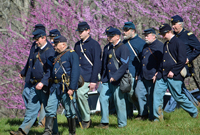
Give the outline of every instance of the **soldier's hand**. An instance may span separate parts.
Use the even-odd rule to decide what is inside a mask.
[[[43,87],[44,86],[43,83],[39,82],[36,86],[36,88],[35,86],[36,90],[41,90]]]
[[[170,71],[167,76],[169,78],[173,78],[174,74],[174,73]]]
[[[69,96],[72,96],[74,91],[74,90],[69,89],[67,92]]]
[[[139,80],[138,79],[138,76],[135,76],[135,81]]]
[[[92,81],[89,85],[90,90],[94,90],[96,86],[96,83],[92,83]]]
[[[187,57],[185,65],[186,64],[190,63],[189,62],[189,59]]]
[[[22,73],[21,75],[20,73],[19,76],[22,80],[23,76]]]
[[[116,81],[112,76],[110,79],[110,82]]]
[[[155,83],[156,79],[156,76],[153,76],[152,81],[153,79],[153,83]]]
[[[157,74],[159,73],[157,72],[156,72],[152,79],[153,81],[153,83],[155,83]]]

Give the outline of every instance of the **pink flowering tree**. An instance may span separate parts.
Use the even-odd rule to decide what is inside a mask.
[[[199,37],[199,31],[197,28],[200,24],[200,19],[199,8],[200,4],[197,0],[191,1],[181,0],[183,1],[161,0],[148,0],[150,1],[142,0],[138,1],[134,0],[101,0],[87,1],[81,0],[77,1],[69,0],[34,0],[34,7],[29,6],[29,10],[27,14],[22,12],[20,17],[12,16],[16,21],[21,23],[21,29],[13,30],[12,25],[14,24],[8,23],[7,28],[7,34],[0,32],[0,36],[2,40],[2,44],[0,46],[0,55],[3,59],[0,61],[0,65],[2,66],[0,73],[2,77],[0,87],[0,105],[12,110],[16,115],[24,109],[24,104],[21,96],[25,81],[19,78],[19,73],[23,68],[26,63],[29,53],[30,48],[33,42],[31,33],[32,33],[34,25],[39,23],[46,26],[46,33],[49,34],[49,31],[53,29],[57,29],[68,39],[67,44],[73,49],[75,42],[79,41],[78,33],[75,31],[80,20],[81,21],[87,21],[91,28],[91,36],[100,43],[103,48],[106,43],[105,36],[103,33],[108,26],[113,26],[122,29],[124,22],[131,21],[136,25],[137,33],[140,35],[144,29],[151,27],[158,29],[159,25],[163,23],[170,23],[170,18],[177,14],[183,17],[186,29],[191,30],[195,35]]]

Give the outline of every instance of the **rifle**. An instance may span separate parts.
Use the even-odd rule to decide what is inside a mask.
[[[191,72],[191,75],[198,89],[200,90],[200,88],[199,84],[197,80],[197,75],[196,74],[192,72],[192,64],[188,63],[187,65],[189,68],[189,72]]]

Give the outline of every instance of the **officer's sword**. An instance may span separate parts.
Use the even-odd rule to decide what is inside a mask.
[[[79,120],[78,112],[75,106],[73,101],[73,97],[71,96],[70,96],[71,101],[76,113],[80,127],[82,128],[80,129],[83,129],[80,119]]]
[[[67,79],[63,80],[63,85],[65,83],[66,83],[66,86],[69,90],[68,86],[69,86],[69,76],[68,77],[67,73],[62,64],[60,60],[60,65],[63,70],[64,74],[62,75],[62,79],[64,79],[64,77],[65,75]],[[75,106],[73,101],[73,97],[71,95],[70,97],[71,101],[76,113],[80,127],[81,127],[82,130],[83,128],[81,122],[79,118],[78,112]],[[64,85],[63,87],[63,92],[64,90]],[[66,82],[64,81],[68,81],[68,82]]]

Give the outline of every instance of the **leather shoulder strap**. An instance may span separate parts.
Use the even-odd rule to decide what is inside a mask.
[[[40,51],[38,51],[38,58],[40,62],[46,71],[46,66],[45,68],[44,64],[41,59],[40,55]],[[45,50],[42,50],[41,54],[48,50],[49,48],[50,47],[46,47]]]
[[[69,49],[67,49],[67,50],[63,52],[54,59],[54,61],[53,65],[55,65],[55,63],[67,52],[71,50]]]
[[[158,62],[160,61],[158,60],[156,56],[155,58],[155,56],[151,50],[149,46],[148,48],[149,50],[153,56],[156,60]]]
[[[123,43],[121,41],[118,46],[117,44],[117,46],[114,50],[116,51],[122,44],[123,46]]]

